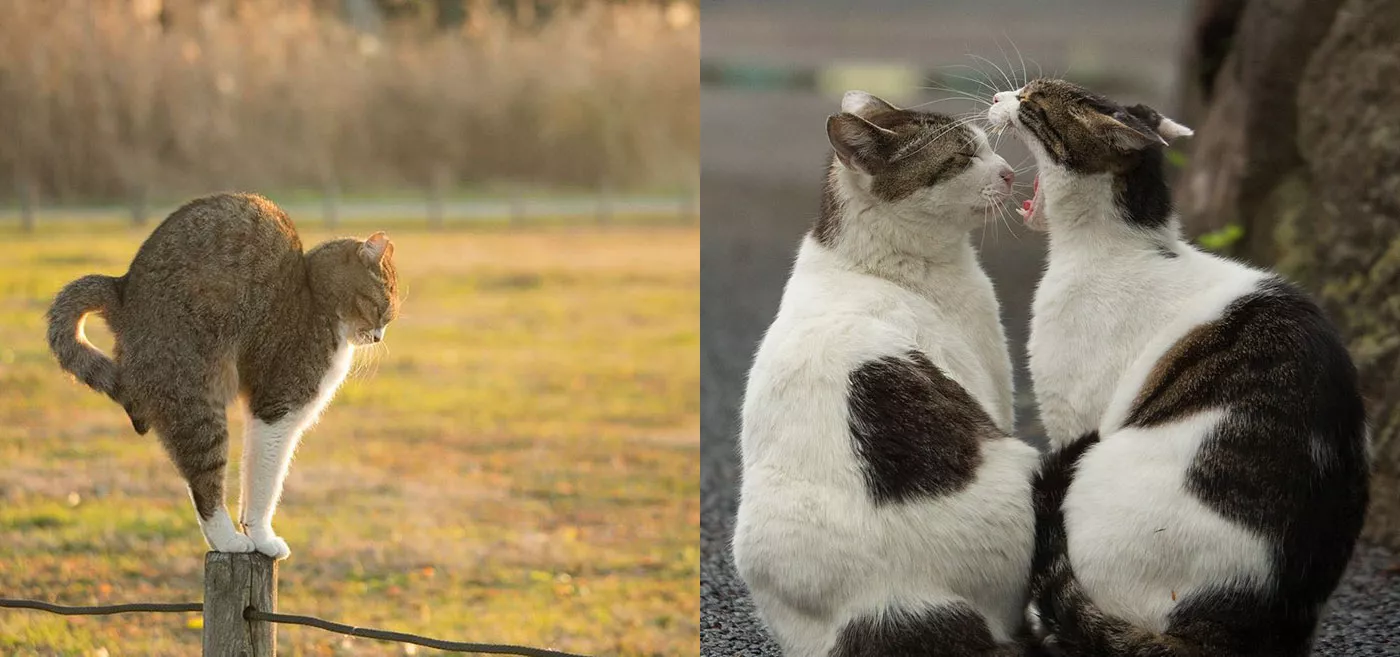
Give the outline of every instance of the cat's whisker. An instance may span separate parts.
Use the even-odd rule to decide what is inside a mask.
[[[972,122],[972,118],[955,120],[951,125],[932,136],[925,138],[923,143],[911,151],[899,155],[899,159],[910,157],[919,153],[932,144],[944,135],[952,131],[960,128]]]
[[[904,108],[909,110],[919,109],[943,102],[954,101],[968,102],[969,99],[961,97],[949,97],[939,98]]]
[[[1022,79],[1022,85],[1023,87],[1030,82],[1025,59],[1019,48],[1011,37],[1004,30],[1003,34],[1018,56],[1021,65]]]
[[[1000,42],[1000,39],[994,36],[993,39],[994,43],[1003,56],[1004,60],[1011,75],[1012,84],[1017,85],[1022,85],[1016,75],[1016,71],[1014,65],[1009,58],[1009,55]],[[1020,86],[1015,87],[1020,89]]]
[[[981,95],[971,90],[960,90],[949,84],[943,84],[940,90],[962,92],[962,94],[968,94],[979,99],[987,99],[987,104],[991,104],[990,97],[997,92],[997,87],[969,77],[957,76],[951,73],[945,73],[944,76],[956,80],[960,80],[979,85],[987,90],[987,96]]]
[[[925,88],[926,89],[952,94],[953,97],[976,103],[984,107],[989,107],[993,104],[989,99],[961,90],[946,86],[933,85]]]
[[[1010,210],[1003,206],[1002,207],[1002,220],[1014,240],[1019,240],[1019,234],[1016,230],[1012,219]]]
[[[978,75],[982,76],[982,79],[959,76],[949,74],[949,76],[978,84],[995,94],[998,90],[989,76],[982,70],[970,65],[964,64],[948,64],[937,68],[964,68]]]
[[[981,56],[969,53],[968,56],[982,61],[994,67],[1006,82],[1008,86],[1007,90],[1009,91],[1017,88],[1006,73],[993,61]]]

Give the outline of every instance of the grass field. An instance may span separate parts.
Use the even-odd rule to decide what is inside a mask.
[[[599,655],[698,655],[698,412],[699,235],[696,227],[484,229],[435,233],[388,224],[405,296],[401,317],[390,326],[384,346],[357,355],[356,371],[301,445],[274,525],[294,550],[281,569],[280,610],[463,641],[515,643]],[[23,597],[72,604],[200,600],[204,545],[182,482],[152,435],[136,436],[119,406],[63,376],[45,347],[43,314],[52,295],[67,281],[85,273],[122,274],[146,231],[67,224],[30,235],[0,229],[6,257],[0,258],[0,597]],[[201,632],[197,613],[80,618],[0,608],[0,655],[197,655]],[[281,628],[277,634],[283,655],[437,654],[305,628]],[[234,464],[242,425],[231,408]],[[356,225],[338,232],[363,236],[378,226]],[[236,505],[236,472],[230,471],[229,505]],[[303,229],[307,247],[328,235]]]

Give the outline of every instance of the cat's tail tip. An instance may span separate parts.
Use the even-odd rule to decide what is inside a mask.
[[[89,314],[109,312],[121,303],[120,279],[103,275],[89,275],[70,282],[58,293],[48,311],[48,343],[61,368],[85,384],[119,402],[117,387],[117,365],[113,360],[94,346],[87,338],[83,329],[86,318]]]

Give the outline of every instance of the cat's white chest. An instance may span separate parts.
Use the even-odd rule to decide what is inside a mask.
[[[1155,322],[1152,309],[1144,306],[1135,285],[1109,272],[1059,271],[1052,269],[1046,275],[1037,291],[1028,348],[1030,370],[1043,425],[1052,445],[1065,445],[1087,432],[1096,429],[1117,385],[1119,376],[1132,360]]]
[[[326,406],[348,374],[352,364],[355,348],[344,336],[343,330],[335,351],[332,353],[329,365],[318,386],[316,396],[310,407],[318,411]]]

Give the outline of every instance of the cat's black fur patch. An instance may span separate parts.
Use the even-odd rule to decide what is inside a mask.
[[[1026,654],[1024,648],[1016,645],[997,645],[983,617],[966,604],[952,604],[912,613],[893,611],[877,617],[862,617],[849,622],[840,632],[829,657],[1012,657]]]
[[[1159,147],[1151,147],[1139,152],[1138,160],[1135,165],[1120,173],[1115,174],[1114,187],[1117,192],[1116,202],[1125,221],[1135,226],[1150,229],[1157,229],[1167,226],[1172,210],[1171,192],[1165,178],[1163,150]]]
[[[1366,419],[1355,368],[1337,330],[1312,300],[1290,284],[1274,277],[1261,282],[1258,290],[1234,301],[1220,319],[1192,330],[1162,360],[1137,399],[1126,423],[1130,426],[1154,426],[1213,408],[1228,408],[1230,413],[1203,447],[1188,473],[1187,486],[1196,497],[1222,515],[1271,539],[1277,546],[1275,558],[1280,596],[1296,605],[1319,605],[1335,587],[1350,556],[1366,511],[1369,464],[1366,448]]]
[[[1366,511],[1369,464],[1366,449],[1366,420],[1355,369],[1336,329],[1306,295],[1281,279],[1271,278],[1229,305],[1220,319],[1197,327],[1177,342],[1158,363],[1135,400],[1125,426],[1147,428],[1179,420],[1216,408],[1228,413],[1203,444],[1187,474],[1186,488],[1205,505],[1268,540],[1273,547],[1273,582],[1263,591],[1221,583],[1217,589],[1190,594],[1171,612],[1166,633],[1159,635],[1132,629],[1096,610],[1074,581],[1066,559],[1049,561],[1051,574],[1037,599],[1043,611],[1054,615],[1067,640],[1092,654],[1108,657],[1148,654],[1272,655],[1305,656],[1324,601],[1335,588],[1352,553]]]
[[[922,353],[913,350],[903,357],[889,356],[863,363],[850,374],[849,405],[849,427],[871,499],[878,505],[904,502],[920,496],[936,496],[956,492],[970,483],[981,460],[980,441],[1003,437],[985,410],[962,386],[949,378]]]

